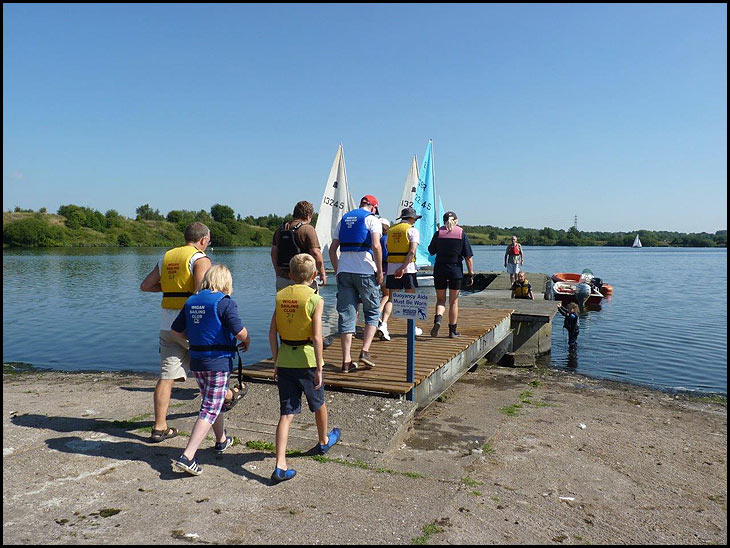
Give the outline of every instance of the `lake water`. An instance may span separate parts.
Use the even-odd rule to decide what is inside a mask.
[[[727,393],[727,249],[564,247],[525,247],[526,272],[580,272],[586,267],[615,288],[612,298],[604,301],[602,310],[583,313],[577,354],[569,354],[561,317],[556,317],[553,332],[551,366],[568,368],[585,375],[669,390]],[[157,262],[165,249],[96,249],[30,250],[6,250],[3,255],[3,362],[18,361],[60,370],[123,370],[157,372],[160,294],[139,292],[139,284]],[[251,350],[242,356],[247,364],[269,357],[268,330],[275,291],[269,248],[220,248],[208,252],[214,263],[225,263],[234,275],[234,295],[252,339]],[[474,246],[476,271],[502,270],[504,247]],[[323,288],[329,323],[334,318],[334,285]]]

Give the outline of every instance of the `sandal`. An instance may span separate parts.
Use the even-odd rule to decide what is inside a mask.
[[[241,390],[237,387],[229,388],[232,392],[233,396],[231,400],[224,400],[222,410],[225,412],[230,411],[246,394],[248,390],[248,383],[243,383],[243,389]]]
[[[178,434],[177,428],[169,427],[164,430],[158,430],[152,429],[151,434],[149,441],[151,443],[158,443],[168,439],[175,438]]]

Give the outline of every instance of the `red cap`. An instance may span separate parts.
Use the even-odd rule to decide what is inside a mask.
[[[366,205],[375,206],[376,210],[376,214],[379,214],[378,205],[378,201],[374,196],[370,195],[366,195],[361,198],[360,205]]]

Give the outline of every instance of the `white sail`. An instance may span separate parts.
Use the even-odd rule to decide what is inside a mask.
[[[356,207],[348,187],[343,148],[340,143],[329,175],[320,205],[315,229],[320,243],[323,256],[326,260],[328,256],[328,250],[333,238],[333,232],[344,213],[352,210]]]
[[[405,181],[401,198],[398,205],[397,211],[393,218],[395,219],[399,217],[403,208],[409,207],[413,207],[414,197],[417,189],[418,181],[418,164],[416,155],[414,155],[408,175]]]
[[[633,248],[641,248],[642,246],[641,242],[639,238],[639,235],[637,234],[634,241],[632,245]]]

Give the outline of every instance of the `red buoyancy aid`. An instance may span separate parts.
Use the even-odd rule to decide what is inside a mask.
[[[518,243],[516,244],[510,244],[508,248],[508,254],[512,256],[518,256],[522,254],[521,247],[522,246]]]

